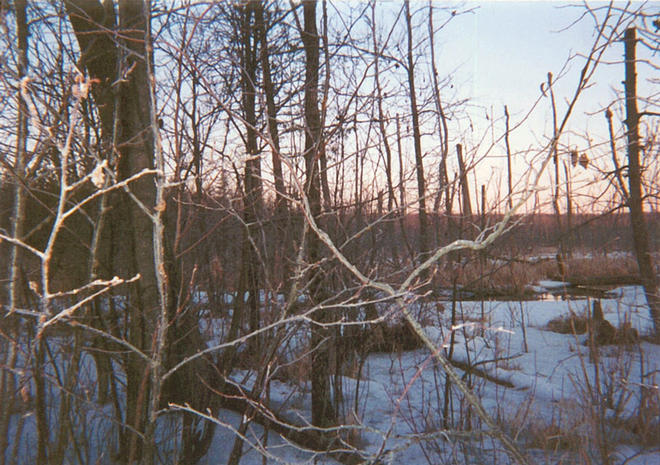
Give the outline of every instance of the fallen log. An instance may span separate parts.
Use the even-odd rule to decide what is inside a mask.
[[[514,384],[508,380],[496,377],[496,376],[491,374],[486,371],[474,366],[472,366],[467,363],[457,360],[449,360],[452,366],[458,368],[468,374],[474,375],[480,377],[498,385],[509,388],[517,388]]]

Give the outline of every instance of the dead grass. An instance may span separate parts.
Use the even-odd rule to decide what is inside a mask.
[[[555,422],[547,424],[531,424],[526,434],[527,438],[526,444],[528,448],[540,449],[553,452],[564,451],[569,451],[576,452],[582,447],[584,440],[582,436],[571,431],[564,431]]]
[[[476,294],[512,296],[525,296],[528,292],[528,284],[543,279],[542,270],[538,264],[515,261],[507,262],[503,260],[474,260],[441,273],[437,280],[438,285],[445,287],[451,287],[451,279],[456,279],[458,284],[462,289]]]
[[[528,285],[546,279],[586,282],[611,281],[615,284],[635,280],[638,273],[636,259],[631,255],[622,254],[614,256],[588,256],[566,259],[560,267],[556,259],[552,258],[535,261],[526,257],[517,257],[513,259],[482,259],[475,257],[459,265],[455,263],[447,263],[439,269],[434,277],[434,284],[439,287],[450,288],[454,278],[461,289],[478,295],[491,296],[523,297],[529,294]]]
[[[585,313],[579,314],[571,313],[569,314],[564,314],[549,321],[546,327],[549,331],[562,334],[575,334],[577,335],[586,333],[588,328],[588,315]]]
[[[633,255],[620,255],[615,257],[607,256],[583,257],[568,259],[564,261],[563,274],[559,272],[559,268],[556,260],[550,260],[539,264],[541,270],[541,274],[546,278],[567,280],[576,279],[591,279],[609,277],[620,277],[637,275],[638,271],[637,263]]]
[[[660,386],[655,383],[655,376],[652,376],[650,382],[640,386],[638,391],[639,403],[638,414],[630,417],[624,423],[624,427],[636,435],[642,445],[646,447],[660,447]]]
[[[579,407],[570,401],[560,401],[557,409],[550,420],[538,414],[531,417],[525,424],[518,437],[524,442],[526,447],[532,449],[539,449],[553,453],[562,452],[576,453],[586,448],[590,438],[585,437],[583,427],[585,419],[581,416]]]

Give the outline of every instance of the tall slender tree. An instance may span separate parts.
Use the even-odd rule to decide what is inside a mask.
[[[304,119],[305,123],[305,150],[304,154],[306,179],[305,188],[312,214],[316,220],[320,219],[322,211],[319,161],[323,139],[318,97],[319,73],[319,38],[316,20],[317,0],[305,0],[303,4],[304,28],[301,35],[305,53]],[[312,390],[312,424],[319,427],[326,427],[335,423],[334,410],[331,400],[330,381],[329,341],[331,334],[330,330],[321,325],[329,320],[328,309],[322,309],[314,312],[311,344],[313,349],[311,374]],[[326,294],[320,271],[317,269],[311,283],[312,304],[318,304],[324,300]],[[322,243],[316,235],[311,235],[309,242],[308,258],[311,264],[319,264],[322,257]]]
[[[640,117],[637,104],[636,42],[636,28],[628,28],[625,32],[624,40],[625,50],[625,70],[626,128],[629,181],[629,191],[628,204],[632,226],[634,247],[641,278],[654,326],[656,340],[660,341],[660,297],[655,269],[649,245],[648,232],[644,211],[642,191],[642,173],[640,161],[639,122]]]
[[[262,84],[266,106],[266,112],[268,124],[268,134],[272,145],[271,150],[272,154],[273,174],[276,193],[276,205],[275,210],[277,215],[282,215],[286,214],[287,207],[286,194],[282,166],[280,149],[280,137],[277,120],[278,108],[276,102],[277,91],[273,79],[269,54],[271,49],[269,45],[268,28],[264,5],[259,1],[254,6],[256,26],[259,37],[260,48],[259,59],[261,64],[262,76]]]
[[[29,120],[26,105],[19,93],[17,101],[16,144],[13,172],[16,177],[13,196],[13,208],[11,222],[11,236],[22,241],[24,234],[25,225],[27,191],[26,186],[28,182],[26,178],[28,125]],[[0,369],[0,395],[6,400],[0,404],[0,451],[6,450],[8,445],[8,436],[10,420],[10,408],[16,385],[16,379],[13,373],[19,352],[18,339],[13,333],[19,329],[16,318],[8,318],[4,329],[8,334],[12,334],[11,341],[4,338],[0,343],[0,351],[3,357],[2,363],[9,369]],[[27,0],[17,0],[14,2],[16,21],[18,59],[17,74],[20,80],[24,79],[28,72],[28,45],[29,33],[27,15]],[[13,245],[10,253],[8,274],[9,288],[9,310],[12,314],[22,303],[21,295],[26,284],[21,272],[23,251],[18,245]],[[0,455],[0,465],[5,465],[5,456],[4,451]]]
[[[237,6],[239,17],[239,40],[241,55],[241,80],[243,117],[245,124],[245,141],[247,157],[245,162],[243,219],[245,224],[242,251],[241,270],[241,284],[238,289],[241,303],[246,290],[249,326],[250,332],[257,332],[259,325],[259,296],[260,288],[258,243],[257,236],[257,221],[262,214],[263,192],[261,177],[261,163],[257,133],[256,95],[257,71],[259,60],[259,34],[255,10],[259,8],[256,2],[248,2]],[[259,336],[252,339],[256,353],[259,352]]]
[[[417,100],[417,94],[415,82],[415,63],[413,49],[413,32],[410,7],[410,0],[405,0],[405,16],[407,36],[407,64],[406,68],[407,72],[409,89],[409,98],[411,111],[413,138],[415,157],[415,167],[417,178],[419,229],[419,249],[423,259],[429,251],[428,224],[426,204],[426,181],[424,172],[423,155],[421,145],[421,133]]]

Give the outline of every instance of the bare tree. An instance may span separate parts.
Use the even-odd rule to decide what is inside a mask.
[[[323,137],[318,99],[319,71],[319,38],[316,21],[316,0],[303,1],[304,28],[300,35],[304,46],[306,62],[305,71],[305,95],[304,104],[305,126],[305,194],[308,198],[311,212],[314,218],[319,219],[322,211],[320,192],[320,168],[319,163],[323,142]],[[330,331],[321,324],[329,322],[329,312],[325,308],[315,312],[312,327],[311,345],[314,349],[312,357],[311,379],[312,383],[312,424],[321,427],[331,426],[335,423],[334,410],[331,400],[329,373]],[[313,305],[317,305],[323,302],[326,296],[321,270],[315,270],[310,287]],[[308,255],[310,263],[317,264],[322,260],[322,243],[316,236],[312,236],[309,241]]]
[[[0,402],[0,447],[27,450],[36,431],[35,449],[23,457],[41,463],[91,463],[106,460],[122,463],[195,463],[207,454],[216,426],[231,431],[233,443],[227,462],[237,465],[248,447],[275,461],[267,431],[282,435],[315,458],[324,455],[349,464],[392,461],[396,451],[455,432],[437,429],[461,427],[448,419],[454,398],[465,406],[465,428],[454,433],[468,444],[477,436],[472,427],[479,422],[499,452],[506,449],[512,462],[526,463],[529,459],[481,401],[478,388],[470,382],[475,373],[428,337],[417,310],[440,305],[420,285],[445,257],[464,250],[482,252],[503,241],[556,158],[557,141],[566,130],[576,103],[593,78],[594,69],[622,22],[600,28],[562,115],[558,107],[551,141],[537,149],[518,200],[514,202],[509,187],[509,206],[502,215],[489,213],[482,185],[480,229],[475,234],[432,246],[425,201],[430,190],[424,169],[423,137],[438,143],[438,199],[451,214],[447,150],[454,129],[449,100],[440,99],[441,82],[435,62],[427,66],[424,47],[414,47],[415,28],[409,2],[388,9],[375,2],[359,10],[308,0],[298,4],[186,2],[170,7],[150,2],[72,0],[53,6],[31,6],[15,1],[16,54],[34,57],[37,73],[30,82],[24,71],[1,69],[1,85],[21,95],[2,111],[0,131],[1,137],[2,182],[10,178],[12,223],[0,232],[2,249],[15,253],[6,271],[11,286],[1,324],[0,394],[21,402],[24,410],[17,413]],[[403,392],[383,430],[370,429],[371,450],[362,447],[365,390],[361,375],[370,351],[417,348],[427,357]],[[434,365],[435,397],[424,413],[428,427],[402,440],[398,432],[403,396],[426,365]],[[299,420],[286,412],[291,402],[271,403],[270,385],[275,379],[303,405],[311,398],[310,418]],[[467,178],[476,165],[458,157],[464,214],[471,215]],[[51,68],[27,52],[27,37],[57,58]],[[82,263],[76,282],[62,278],[61,257]],[[436,8],[427,18],[431,60],[435,56]],[[293,247],[277,235],[296,229],[299,241]],[[407,233],[419,223],[419,248],[410,245]],[[411,113],[393,118],[388,107],[408,105]],[[221,409],[237,411],[241,417],[227,423]],[[409,179],[418,180],[415,196],[405,189]],[[459,271],[455,267],[442,277],[457,282]],[[405,242],[408,254],[386,249]],[[405,158],[406,144],[414,146],[414,160]],[[405,214],[412,204],[419,204],[419,216]],[[431,87],[423,87],[424,71],[430,71]],[[21,264],[32,273],[23,283]],[[433,118],[422,117],[434,103]],[[397,214],[401,230],[390,227]],[[48,27],[52,35],[38,37]],[[413,135],[403,135],[408,123]]]
[[[28,183],[26,166],[27,162],[27,155],[26,150],[29,115],[25,104],[19,92],[17,99],[16,148],[13,170],[15,181],[10,235],[21,240],[24,238],[24,226],[25,222],[27,193],[24,184]],[[17,378],[7,370],[2,369],[0,373],[0,397],[6,399],[0,406],[0,450],[7,451],[10,416],[9,410],[17,385]],[[27,1],[16,1],[15,5],[17,46],[18,54],[18,69],[17,77],[21,80],[25,79],[28,71],[28,44]],[[20,297],[26,284],[21,274],[21,258],[24,252],[18,244],[13,244],[11,250],[8,273],[9,287],[9,312],[12,313],[25,302]],[[15,369],[19,350],[17,343],[19,326],[17,321],[11,321],[5,330],[13,337],[12,341],[3,339],[0,343],[4,357],[3,364],[10,369]],[[6,456],[3,452],[0,456],[0,464],[4,465]]]
[[[633,232],[634,247],[641,277],[655,330],[655,338],[660,342],[660,296],[655,269],[649,245],[648,234],[644,213],[642,189],[640,159],[639,124],[640,117],[637,106],[636,45],[636,28],[628,28],[625,32],[625,84],[627,140],[629,187],[628,204]]]
[[[417,94],[415,84],[415,66],[413,52],[413,32],[411,20],[410,4],[409,0],[405,0],[405,15],[407,35],[407,64],[406,69],[408,77],[409,93],[411,112],[414,148],[415,154],[415,168],[417,176],[417,189],[419,208],[419,246],[422,259],[426,256],[429,250],[428,223],[426,204],[426,182],[424,172],[423,156],[421,145],[421,135],[419,117],[419,111],[417,103]]]

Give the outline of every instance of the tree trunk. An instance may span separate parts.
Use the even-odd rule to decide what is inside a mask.
[[[399,114],[396,114],[396,130],[397,134],[396,138],[398,159],[399,163],[399,192],[400,198],[399,219],[400,232],[406,246],[406,248],[412,262],[414,262],[414,253],[406,232],[407,228],[406,224],[407,212],[406,204],[405,173],[405,168],[403,158],[403,153],[401,143],[401,134]]]
[[[120,1],[118,5],[118,22],[121,45],[116,43],[114,33],[117,23],[113,2],[99,2],[95,0],[72,0],[64,3],[81,50],[81,62],[92,78],[100,82],[91,89],[99,112],[104,146],[118,151],[116,170],[118,180],[126,179],[145,169],[154,168],[154,147],[153,134],[150,127],[152,119],[146,62],[139,58],[151,54],[151,45],[145,43],[146,22],[151,12],[145,11],[143,3],[130,0]],[[112,266],[112,273],[129,277],[139,273],[141,278],[131,287],[126,310],[128,314],[128,341],[146,354],[150,352],[160,300],[158,290],[153,243],[153,227],[151,219],[142,209],[153,211],[156,193],[153,175],[147,175],[131,183],[129,187],[133,198],[124,193],[115,196],[111,223],[117,243],[112,246],[118,253]],[[144,432],[147,415],[147,400],[149,396],[148,367],[137,355],[130,353],[125,357],[126,385],[126,428],[123,435],[121,456],[126,463],[141,456],[140,434]],[[125,77],[121,83],[117,83],[119,77]]]
[[[18,319],[12,316],[7,317],[3,315],[4,321],[0,323],[0,328],[8,337],[0,338],[0,353],[2,353],[0,373],[0,396],[4,400],[0,404],[0,464],[5,465],[5,452],[8,446],[8,434],[11,417],[10,408],[14,394],[17,379],[14,374],[18,355],[17,333],[20,329]],[[19,93],[17,100],[16,146],[14,168],[15,183],[11,222],[11,236],[19,240],[23,240],[26,205],[26,190],[24,184],[28,182],[25,178],[27,162],[26,148],[28,133],[28,111]],[[28,67],[28,39],[27,0],[15,0],[15,5],[18,57],[18,78],[22,79],[27,75]],[[25,286],[21,274],[21,266],[23,251],[18,245],[11,245],[8,274],[9,280],[9,313],[13,312],[23,304],[18,295]]]
[[[507,205],[509,210],[513,208],[513,200],[512,179],[511,156],[511,151],[510,144],[509,140],[510,130],[509,120],[510,118],[507,106],[505,104],[504,108],[505,120],[505,141],[507,156],[507,174],[508,188]]]
[[[630,212],[634,246],[641,278],[654,326],[656,340],[660,342],[660,297],[658,293],[658,284],[650,251],[647,227],[644,214],[642,191],[642,178],[640,162],[639,135],[639,115],[637,106],[636,83],[636,31],[633,27],[625,30],[625,81],[627,145],[629,172],[629,193],[628,204]]]
[[[559,163],[558,152],[559,134],[557,118],[556,100],[555,100],[553,75],[548,71],[547,78],[548,92],[550,97],[553,119],[553,136],[551,142],[551,153],[553,158],[554,170],[554,186],[552,198],[552,203],[555,215],[559,248],[558,252],[556,256],[558,264],[560,270],[564,269],[564,261],[566,254],[563,232],[564,228],[562,222],[561,212],[559,203],[560,193]]]
[[[462,202],[461,204],[463,217],[467,218],[469,222],[472,215],[471,203],[467,171],[464,161],[461,143],[456,145],[458,164],[459,164],[460,180],[460,184],[462,196],[461,195]]]
[[[275,211],[277,215],[286,214],[287,208],[286,195],[281,162],[279,132],[277,122],[277,107],[275,101],[276,89],[272,81],[269,53],[267,29],[264,16],[264,5],[260,2],[254,6],[259,37],[259,41],[261,45],[260,54],[260,58],[262,69],[262,84],[265,96],[266,104],[266,110],[268,121],[268,131],[272,145],[271,150],[272,154],[273,174],[275,183],[276,197]]]
[[[414,146],[418,193],[419,213],[419,248],[422,261],[425,258],[429,250],[428,229],[428,225],[425,194],[426,196],[425,180],[421,142],[421,136],[415,84],[413,50],[413,43],[411,19],[410,4],[409,0],[405,0],[405,15],[406,21],[408,42],[407,53],[407,70],[409,87]],[[428,276],[426,272],[422,277],[423,281]]]
[[[261,167],[257,137],[256,98],[256,84],[258,56],[257,45],[258,34],[254,20],[256,3],[249,2],[239,7],[241,14],[241,29],[240,34],[242,51],[241,56],[242,60],[241,73],[243,114],[246,128],[246,150],[248,158],[245,165],[244,186],[244,207],[243,216],[245,224],[242,258],[242,266],[248,293],[248,302],[249,332],[256,332],[260,326],[259,307],[260,279],[259,274],[259,254],[255,248],[258,242],[257,235],[257,221],[262,212],[262,196]],[[255,337],[251,340],[255,355],[259,353],[259,337]],[[243,299],[243,295],[238,295],[239,299]]]
[[[321,210],[319,164],[319,156],[322,144],[322,135],[321,120],[318,103],[319,40],[316,22],[316,1],[303,1],[304,19],[304,28],[302,38],[306,56],[304,109],[305,117],[305,144],[306,192],[312,213],[316,220],[320,220]],[[311,374],[312,392],[312,424],[319,427],[328,427],[336,422],[330,394],[330,384],[329,341],[331,334],[329,329],[317,324],[312,324],[312,338],[311,345],[313,349]],[[310,284],[310,290],[313,305],[323,301],[325,293],[321,279],[321,270],[317,268]],[[320,239],[313,233],[310,237],[308,255],[309,263],[318,264],[322,256]],[[328,309],[322,309],[313,314],[314,322],[323,323],[329,320]]]
[[[385,153],[385,166],[388,195],[387,200],[387,213],[391,215],[394,207],[397,203],[394,187],[392,171],[392,152],[386,128],[387,117],[383,108],[383,95],[380,77],[380,62],[379,58],[382,53],[378,43],[376,25],[376,4],[372,4],[371,23],[374,52],[374,81],[377,93],[376,98],[378,114],[379,129]],[[396,242],[394,222],[389,219],[387,229],[392,253],[392,257],[395,263],[399,261],[398,256],[399,256],[398,249]]]
[[[434,34],[433,11],[433,1],[429,0],[429,35],[431,58],[432,77],[433,85],[433,93],[439,125],[438,126],[438,133],[440,141],[441,151],[441,159],[439,165],[439,181],[437,201],[437,206],[434,210],[438,216],[441,199],[444,191],[445,199],[445,213],[448,219],[451,212],[451,202],[449,190],[448,170],[447,166],[448,150],[448,129],[447,120],[442,103],[440,92],[438,77],[438,73],[435,62],[435,45]],[[448,228],[448,221],[444,228]]]
[[[330,87],[330,68],[328,39],[327,35],[328,27],[327,0],[322,1],[322,18],[323,32],[319,37],[322,41],[322,45],[324,53],[325,78],[323,87],[324,91],[322,100],[320,104],[322,112],[319,116],[319,124],[322,129],[325,125],[325,120],[327,103],[328,91]],[[331,200],[329,183],[328,178],[328,168],[327,155],[325,147],[325,143],[319,143],[318,148],[318,156],[320,163],[320,181],[323,198],[323,206],[328,212],[331,208]]]

